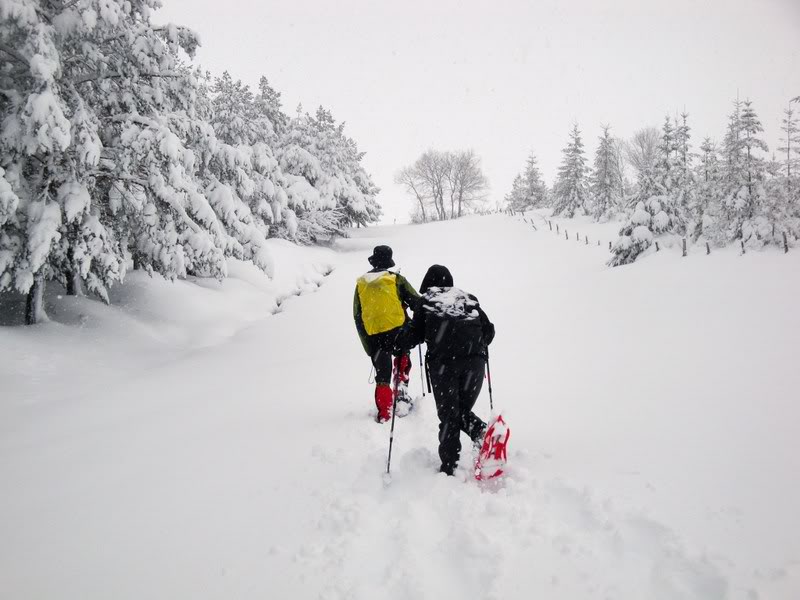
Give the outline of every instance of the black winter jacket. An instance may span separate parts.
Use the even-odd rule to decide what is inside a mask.
[[[405,325],[399,339],[399,344],[406,348],[410,348],[423,342],[427,344],[427,356],[429,360],[445,362],[462,358],[476,356],[486,357],[488,345],[493,341],[495,329],[480,305],[476,297],[455,287],[432,287],[421,296],[419,307],[414,313],[413,319]]]

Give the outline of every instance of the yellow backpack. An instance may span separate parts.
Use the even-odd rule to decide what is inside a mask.
[[[368,335],[373,335],[394,329],[403,325],[407,317],[398,294],[396,274],[386,271],[373,273],[367,273],[358,279],[357,287],[361,308],[361,318]]]

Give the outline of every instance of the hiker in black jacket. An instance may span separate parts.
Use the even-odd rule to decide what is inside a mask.
[[[464,431],[477,446],[482,442],[487,426],[472,410],[482,388],[488,346],[494,338],[494,327],[474,296],[453,286],[453,278],[446,266],[434,265],[428,269],[420,288],[421,300],[412,320],[405,327],[397,343],[409,348],[425,341],[427,347],[427,362],[439,420],[439,451],[442,472],[453,476],[461,451],[460,432]]]

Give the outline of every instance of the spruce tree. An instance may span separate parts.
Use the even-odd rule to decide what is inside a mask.
[[[504,199],[508,208],[514,211],[524,211],[527,207],[527,201],[526,188],[522,174],[517,174],[513,181],[511,191],[506,195]]]
[[[512,189],[505,199],[507,206],[516,211],[523,211],[534,208],[542,207],[547,205],[549,193],[546,185],[543,180],[535,154],[531,153],[528,158],[523,173],[517,175],[512,184]]]
[[[800,128],[793,108],[791,104],[784,112],[781,127],[782,134],[781,145],[778,150],[781,154],[782,173],[786,189],[787,198],[792,202],[797,202],[800,191]]]
[[[694,232],[698,226],[698,222],[692,213],[696,203],[696,181],[692,163],[693,157],[690,146],[691,134],[691,129],[688,124],[688,113],[684,111],[680,116],[680,121],[676,120],[674,134],[674,154],[672,184],[671,194],[677,215],[681,216],[679,229],[675,233],[694,236]]]
[[[289,117],[283,112],[282,108],[281,93],[275,90],[270,84],[267,78],[262,76],[259,81],[259,87],[255,99],[255,106],[257,113],[268,119],[274,133],[277,136],[283,135],[286,131],[289,121]]]
[[[537,208],[546,206],[548,202],[548,194],[547,187],[543,180],[536,156],[532,152],[528,157],[522,177],[524,189],[525,201],[525,206],[532,208]]]
[[[722,181],[720,161],[716,146],[710,138],[706,137],[700,146],[699,161],[695,172],[696,192],[690,205],[690,212],[695,228],[692,234],[695,241],[703,236],[709,238],[713,241],[719,243],[713,236],[716,216],[719,212],[722,195]]]
[[[572,128],[569,142],[562,152],[563,157],[555,185],[553,200],[553,215],[560,215],[571,218],[578,214],[586,214],[589,200],[588,177],[583,145],[577,123]]]
[[[599,145],[595,155],[593,174],[591,180],[591,193],[593,200],[593,216],[596,221],[607,220],[613,216],[621,207],[623,201],[624,189],[623,176],[620,166],[619,147],[616,141],[609,133],[610,127],[606,125],[603,128],[603,135],[599,137]]]
[[[730,118],[724,144],[724,152],[726,161],[725,178],[725,193],[721,206],[719,227],[722,236],[726,241],[742,240],[757,244],[767,229],[771,231],[771,227],[756,221],[761,212],[763,197],[763,186],[765,171],[765,162],[760,153],[768,150],[766,143],[760,138],[763,128],[749,100],[742,102],[736,101],[734,112]]]

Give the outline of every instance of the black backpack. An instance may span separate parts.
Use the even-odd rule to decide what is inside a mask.
[[[423,295],[420,309],[425,311],[425,339],[430,357],[445,361],[470,356],[485,356],[486,351],[479,303],[475,297],[455,287],[442,288],[432,287]]]

